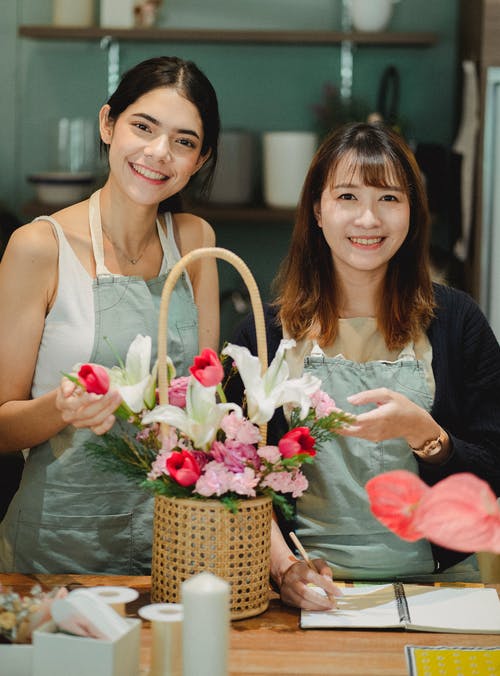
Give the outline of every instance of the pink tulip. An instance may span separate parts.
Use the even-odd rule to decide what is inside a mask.
[[[404,540],[413,541],[425,537],[416,518],[416,511],[422,498],[431,490],[418,476],[405,470],[394,470],[377,476],[369,480],[365,486],[370,502],[370,507],[374,516],[389,529]]]
[[[166,459],[166,467],[170,476],[180,485],[186,487],[190,486],[196,483],[201,474],[200,468],[194,456],[189,451],[183,450],[180,452],[174,452]]]
[[[426,493],[417,508],[415,518],[419,528],[429,540],[439,545],[459,551],[470,552],[486,551],[500,553],[500,510],[495,495],[487,483],[471,473],[461,473],[446,478],[439,482]]]
[[[104,367],[93,364],[83,364],[78,371],[78,380],[80,383],[88,393],[105,394],[109,391],[110,382],[108,373]]]
[[[205,387],[216,386],[221,383],[224,375],[224,371],[221,363],[215,351],[209,348],[205,348],[200,355],[195,357],[193,365],[189,369],[190,373]]]
[[[317,453],[314,447],[315,440],[311,435],[308,427],[297,427],[284,434],[278,443],[278,448],[283,458],[290,458],[301,454],[313,456]]]

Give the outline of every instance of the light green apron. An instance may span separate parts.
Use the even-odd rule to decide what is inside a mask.
[[[325,559],[333,569],[334,578],[361,580],[404,579],[424,581],[433,579],[435,566],[430,545],[425,539],[410,543],[397,537],[372,516],[364,486],[369,479],[381,473],[396,469],[404,469],[418,474],[416,458],[403,438],[399,438],[378,442],[340,436],[321,446],[313,463],[305,466],[304,471],[309,481],[309,488],[297,502],[297,534],[311,556]],[[426,379],[423,365],[415,356],[412,344],[401,352],[397,361],[373,361],[358,363],[339,356],[328,359],[316,345],[304,364],[304,371],[322,379],[322,389],[332,397],[340,408],[356,414],[372,409],[374,405],[353,407],[347,400],[347,396],[361,391],[384,387],[402,394],[425,410],[430,410],[433,399]],[[459,563],[452,572],[438,575],[441,580],[477,579],[477,571],[467,563],[461,572]]]
[[[20,487],[0,528],[0,536],[4,537],[1,548],[0,571],[28,573],[61,573],[148,574],[151,564],[153,497],[121,475],[100,470],[83,448],[85,440],[96,437],[88,430],[77,430],[70,425],[52,439],[32,449],[27,460]],[[157,320],[162,289],[167,273],[146,282],[142,278],[112,275],[105,269],[100,222],[98,193],[91,197],[89,213],[97,276],[93,283],[95,319],[95,340],[90,361],[110,367],[117,362],[107,340],[124,360],[129,345],[138,333],[150,335],[153,341],[153,362],[156,358]],[[187,370],[198,350],[197,311],[187,277],[182,277],[174,289],[169,306],[169,334],[168,353],[173,359],[178,375],[187,374]],[[168,255],[164,230],[159,226],[164,255]],[[176,262],[167,259],[168,270]]]

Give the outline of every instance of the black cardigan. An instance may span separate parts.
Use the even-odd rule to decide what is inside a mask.
[[[465,293],[456,289],[436,284],[434,288],[436,303],[435,316],[427,332],[433,351],[432,365],[435,381],[435,397],[430,415],[449,433],[453,451],[445,464],[435,465],[419,461],[419,472],[422,479],[429,485],[457,472],[472,472],[489,483],[496,495],[500,495],[500,347],[486,319],[475,301]],[[266,305],[265,314],[269,360],[273,358],[282,336],[282,329],[276,316],[276,309]],[[256,355],[256,338],[253,319],[250,315],[239,326],[230,342],[247,347]],[[465,558],[466,554],[452,551],[433,545],[434,555],[439,568],[444,569]],[[269,441],[274,444],[287,429],[282,412],[278,412],[268,426]],[[241,402],[243,393],[241,381],[234,378],[228,383],[227,394],[229,400]]]

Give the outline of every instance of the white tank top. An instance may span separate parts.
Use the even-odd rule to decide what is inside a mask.
[[[76,363],[88,361],[92,352],[94,341],[94,316],[93,279],[84,268],[68,241],[59,223],[51,217],[45,216],[34,219],[49,221],[52,225],[59,244],[58,273],[58,284],[56,300],[46,317],[35,370],[31,393],[34,399],[58,386],[62,372],[70,372]],[[164,254],[159,275],[166,273],[181,257],[174,237],[171,213],[165,213],[167,236],[158,220],[157,223],[158,231]],[[105,274],[112,274],[105,267],[101,272]]]

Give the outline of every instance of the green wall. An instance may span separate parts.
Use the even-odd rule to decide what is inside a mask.
[[[0,149],[4,171],[0,173],[0,199],[24,220],[22,205],[32,197],[32,189],[25,179],[30,173],[49,169],[54,155],[54,130],[58,118],[65,116],[87,116],[93,118],[106,97],[106,54],[97,42],[64,42],[27,39],[17,37],[17,25],[24,24],[51,23],[52,0],[11,0],[3,3],[0,27],[0,89],[3,93]],[[312,106],[320,100],[324,82],[339,84],[340,50],[338,46],[162,43],[141,43],[123,42],[121,46],[121,71],[147,57],[160,54],[175,54],[195,60],[212,80],[219,95],[223,128],[247,128],[258,135],[265,130],[292,129],[314,129],[315,121]],[[457,84],[460,70],[457,61],[458,4],[456,0],[401,0],[396,6],[390,29],[434,31],[440,38],[434,47],[356,47],[354,54],[354,95],[375,108],[378,83],[384,68],[391,63],[397,66],[401,76],[400,114],[407,122],[410,136],[418,142],[452,143],[457,123]],[[256,18],[248,9],[262,3],[262,18],[258,22],[259,27],[276,28],[282,15],[282,27],[340,29],[340,0],[165,0],[162,21],[173,25],[180,12],[192,7],[198,26],[212,26],[217,16],[224,16],[224,27],[255,27]],[[220,244],[238,250],[253,268],[263,293],[267,298],[270,279],[286,248],[289,234],[289,226],[241,223],[229,226],[215,225]],[[234,281],[229,273],[223,273],[223,288],[230,288]]]

